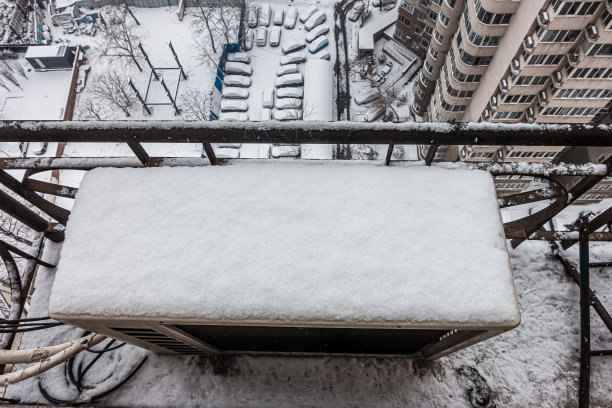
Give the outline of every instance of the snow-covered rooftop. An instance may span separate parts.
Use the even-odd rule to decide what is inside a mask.
[[[38,58],[51,57],[62,56],[65,54],[67,47],[64,45],[49,45],[45,46],[29,46],[25,55],[25,58]]]
[[[374,13],[366,20],[362,28],[359,29],[359,49],[374,50],[374,36],[375,34],[385,30],[396,22],[398,14],[398,10],[397,7],[390,11],[382,13]]]
[[[511,327],[519,323],[519,314],[512,275],[492,178],[484,171],[422,167],[376,167],[353,164],[276,163],[242,163],[230,166],[197,168],[95,169],[85,176],[71,214],[50,301],[49,314],[58,317],[88,316],[194,320],[309,321],[384,323],[418,327],[454,324],[458,327]]]

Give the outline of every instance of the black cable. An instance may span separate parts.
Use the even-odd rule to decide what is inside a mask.
[[[35,327],[22,329],[8,330],[0,330],[0,333],[13,333],[13,334],[33,331],[42,330],[57,326],[63,325],[63,323],[52,323],[48,324]]]
[[[0,323],[5,323],[24,322],[29,321],[48,320],[52,320],[51,318],[47,316],[47,317],[28,318],[20,319],[8,320],[4,319],[0,319]]]
[[[122,347],[126,345],[126,343],[122,343],[118,345],[113,347],[106,350],[99,350],[87,349],[84,351],[86,351],[90,353],[103,353],[113,351]]]
[[[0,329],[3,328],[23,327],[34,326],[46,325],[60,323],[58,322],[45,323],[41,322],[21,323],[11,324],[4,324],[0,322]]]
[[[84,368],[82,372],[79,372],[79,376],[77,380],[77,384],[76,385],[79,392],[83,392],[82,381],[83,379],[86,374],[93,365],[103,356],[104,352],[108,351],[108,350],[116,340],[115,339],[111,339],[100,353],[97,354],[88,365]]]

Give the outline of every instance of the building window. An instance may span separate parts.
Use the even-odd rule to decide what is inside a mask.
[[[426,16],[423,12],[419,11],[417,17],[418,20],[424,22],[425,22],[426,18]]]
[[[508,25],[513,15],[512,13],[504,14],[497,14],[489,12],[482,7],[480,0],[475,0],[474,4],[475,12],[477,18],[481,23],[489,25],[489,24],[500,25]]]
[[[439,44],[442,44],[443,40],[444,37],[440,34],[438,30],[435,30],[433,35],[436,40]]]
[[[402,0],[401,4],[400,5],[401,8],[405,9],[408,13],[413,14],[414,12],[414,8],[413,6],[406,3],[406,0]]]
[[[439,14],[441,24],[445,27],[448,27],[450,20],[441,10]]]
[[[513,76],[513,84],[519,86],[532,86],[543,85],[547,80],[549,76]]]
[[[545,43],[552,43],[556,42],[569,43],[573,43],[578,37],[580,33],[580,30],[548,30],[540,28],[537,33],[537,36],[540,42]]]
[[[474,32],[472,28],[467,7],[466,7],[463,14],[464,21],[466,26],[467,40],[475,46],[498,46],[501,40],[502,36],[482,36]]]
[[[553,0],[553,9],[555,10],[555,14],[561,16],[568,16],[572,15],[577,16],[591,15],[594,14],[598,7],[602,3],[593,1],[573,1]]]
[[[551,55],[540,55],[536,54],[530,55],[523,51],[523,55],[526,65],[555,65],[559,64],[564,56],[563,54]]]
[[[454,8],[456,1],[457,0],[446,0],[446,3],[451,9]]]

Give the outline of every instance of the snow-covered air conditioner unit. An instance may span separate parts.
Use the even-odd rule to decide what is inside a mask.
[[[534,107],[529,107],[526,112],[527,121],[530,123],[534,123],[535,121],[535,110],[532,108]]]
[[[528,53],[532,53],[534,50],[535,44],[533,39],[531,35],[527,35],[524,40],[523,42],[524,50]]]
[[[514,74],[519,74],[520,72],[520,63],[519,59],[515,57],[511,61],[511,72]]]
[[[588,24],[585,30],[586,30],[586,34],[589,39],[593,41],[597,40],[599,37],[599,32],[597,28],[594,24]]]
[[[95,169],[85,175],[71,213],[50,298],[50,317],[161,353],[357,355],[396,356],[434,359],[518,326],[520,315],[495,190],[488,171],[424,167],[388,167],[295,163],[237,163],[231,166]],[[429,220],[434,218],[443,225],[454,225],[442,235],[431,232]],[[472,192],[447,200],[448,190]],[[397,185],[409,183],[413,188],[398,193]],[[299,180],[300,188],[288,188]]]
[[[501,94],[505,96],[508,92],[509,88],[508,81],[506,78],[502,78],[500,81],[500,90]]]
[[[540,11],[538,14],[538,25],[543,28],[547,28],[550,23],[550,19],[548,13],[545,11]]]
[[[563,85],[564,82],[562,73],[560,72],[562,71],[555,71],[552,75],[552,80],[555,86],[559,87]]]
[[[568,61],[570,65],[574,67],[578,65],[580,62],[580,56],[579,52],[575,51],[570,51],[568,54]]]
[[[548,105],[549,101],[548,96],[546,91],[543,90],[538,93],[539,105],[542,107],[544,107]]]
[[[489,109],[485,108],[483,111],[481,116],[483,121],[485,121],[489,120],[491,115],[491,111]]]

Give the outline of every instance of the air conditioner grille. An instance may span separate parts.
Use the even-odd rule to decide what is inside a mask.
[[[189,344],[183,342],[151,329],[145,328],[122,328],[112,327],[111,329],[144,342],[181,354],[195,354],[202,353],[204,352]]]

